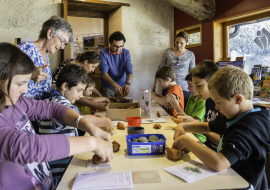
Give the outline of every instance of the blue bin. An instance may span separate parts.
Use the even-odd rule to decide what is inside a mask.
[[[160,134],[134,134],[132,135],[127,135],[126,138],[128,155],[150,155],[160,155],[165,154],[165,149],[166,139],[164,135]],[[132,141],[132,139],[136,138],[145,137],[148,139],[150,135],[155,135],[160,139],[164,139],[164,141],[151,142],[131,142],[127,141],[130,139]]]

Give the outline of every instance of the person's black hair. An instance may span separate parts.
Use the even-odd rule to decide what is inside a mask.
[[[189,74],[185,77],[185,81],[191,81],[192,83],[192,76],[193,75]]]
[[[86,60],[88,60],[88,64],[91,64],[100,63],[101,60],[98,53],[94,51],[86,51],[86,52],[78,54],[76,58],[76,62],[77,61],[81,63],[85,61]]]
[[[180,31],[176,36],[176,38],[175,39],[179,37],[184,38],[186,42],[187,43],[189,39],[188,33],[184,32],[185,31]]]
[[[10,100],[12,105],[13,105],[12,99],[10,97],[9,93],[10,87],[12,80],[15,75],[23,75],[30,74],[34,72],[36,68],[33,62],[30,57],[23,52],[17,47],[9,43],[0,43],[0,81],[2,85],[5,81],[8,81],[7,86],[7,95],[1,85],[0,88],[0,113],[5,109],[6,103],[6,96],[8,96]]]
[[[204,79],[208,82],[213,75],[218,71],[218,67],[216,63],[210,60],[205,60],[201,62],[189,72],[192,76],[193,77],[197,77],[201,79]]]
[[[164,66],[160,68],[156,73],[155,78],[159,79],[163,79],[165,81],[167,78],[168,76],[171,80],[171,82],[174,82],[175,80],[176,79],[174,69],[173,71],[172,67],[168,66]]]
[[[89,83],[89,78],[87,73],[82,66],[75,64],[66,64],[60,72],[56,81],[56,87],[59,88],[65,81],[68,85],[68,87],[69,89],[73,87],[78,85],[79,83],[86,84],[87,87]]]
[[[112,44],[115,39],[115,41],[119,41],[123,40],[125,44],[126,40],[125,36],[119,31],[115,31],[117,32],[112,33],[109,38],[109,42]]]

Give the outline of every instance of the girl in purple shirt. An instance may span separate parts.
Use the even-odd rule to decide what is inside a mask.
[[[110,134],[102,130],[90,123],[73,110],[59,103],[31,99],[21,96],[23,93],[27,93],[28,83],[31,77],[35,67],[30,58],[16,47],[8,43],[0,43],[0,151],[0,189],[50,190],[55,188],[52,181],[52,177],[49,166],[47,162],[88,151],[92,151],[100,156],[102,162],[110,161],[113,155],[112,148],[110,141]],[[80,137],[69,137],[65,135],[46,135],[42,136],[36,135],[32,126],[30,120],[52,119],[53,117],[70,125],[75,126],[89,133],[92,136]]]

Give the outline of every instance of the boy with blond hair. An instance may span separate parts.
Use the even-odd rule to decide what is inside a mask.
[[[156,72],[156,76],[155,77],[158,81],[159,85],[164,89],[165,89],[169,88],[168,93],[170,93],[174,95],[179,101],[179,103],[178,103],[182,111],[183,109],[184,111],[184,97],[183,92],[181,86],[177,85],[175,81],[175,79],[176,79],[174,70],[169,66],[163,66]],[[170,106],[168,99],[166,96],[162,96],[154,92],[151,93],[151,98],[160,104],[168,108],[168,113],[172,116],[176,114],[177,112],[174,108]]]
[[[204,122],[193,122],[178,124],[174,136],[175,141],[173,147],[180,150],[186,147],[191,151],[203,162],[213,170],[219,172],[231,167],[257,190],[262,189],[268,189],[265,172],[266,154],[270,149],[270,141],[269,136],[270,132],[269,121],[270,123],[269,110],[264,110],[261,108],[254,109],[252,104],[253,84],[251,79],[245,72],[238,68],[231,66],[227,66],[218,70],[208,82],[209,93],[216,105],[216,109],[220,112],[216,119],[208,123]],[[194,141],[184,133],[188,132],[205,134],[211,131],[220,134],[221,139],[216,152]]]

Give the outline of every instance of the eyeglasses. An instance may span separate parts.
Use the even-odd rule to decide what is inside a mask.
[[[125,45],[121,46],[113,45],[114,48],[119,49],[123,48],[124,46]]]
[[[61,42],[61,46],[66,46],[68,43],[64,41],[56,34],[53,35],[56,35]]]

